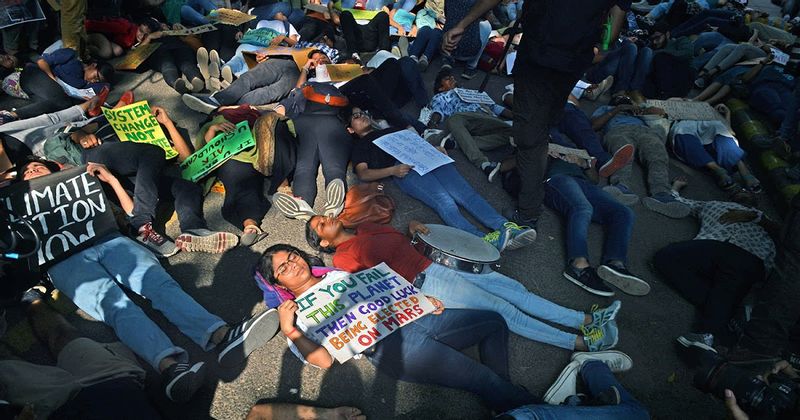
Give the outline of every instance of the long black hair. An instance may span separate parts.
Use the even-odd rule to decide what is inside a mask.
[[[335,247],[323,247],[321,244],[321,239],[315,230],[311,227],[311,221],[315,216],[306,223],[305,232],[306,240],[309,245],[314,249],[321,252],[330,253],[335,253]]]
[[[266,249],[260,258],[255,268],[258,273],[271,284],[276,285],[278,282],[274,275],[274,269],[272,261],[272,257],[279,252],[293,252],[298,254],[306,263],[309,267],[309,269],[314,266],[324,266],[324,262],[319,257],[313,256],[303,251],[298,248],[288,244],[275,244]]]

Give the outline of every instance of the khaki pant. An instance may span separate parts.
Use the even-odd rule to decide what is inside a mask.
[[[627,125],[612,127],[604,137],[604,142],[609,153],[614,153],[627,143],[635,146],[638,160],[645,168],[650,195],[670,191],[669,174],[668,168],[669,158],[665,145],[665,138],[660,130],[644,126]],[[610,183],[615,184],[620,183],[630,188],[630,180],[632,172],[632,168],[630,164],[624,167],[611,176]]]
[[[452,135],[453,139],[471,163],[480,168],[481,164],[489,161],[482,151],[489,150],[508,145],[513,134],[513,127],[497,117],[482,113],[456,113],[448,118],[446,122],[446,128]]]
[[[87,33],[85,29],[85,18],[87,11],[87,0],[59,0],[58,8],[54,7],[56,10],[60,9],[61,34],[64,47],[74,49],[79,55],[82,59],[87,57],[86,47],[87,39]],[[54,5],[55,1],[49,1],[50,5]]]

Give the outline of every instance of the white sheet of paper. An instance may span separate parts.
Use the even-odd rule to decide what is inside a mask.
[[[91,98],[95,96],[94,90],[90,88],[84,89],[80,89],[76,88],[57,78],[56,80],[68,96],[78,99],[87,99]]]
[[[506,70],[508,75],[512,75],[513,69],[517,54],[517,51],[511,51],[513,52],[509,52],[506,56]]]
[[[453,159],[441,152],[417,134],[409,130],[401,130],[399,131],[385,135],[375,140],[373,143],[387,153],[399,161],[404,164],[412,165],[415,172],[422,176],[435,169],[446,164],[454,163]]]
[[[772,53],[774,58],[773,59],[774,62],[780,65],[785,65],[788,63],[789,59],[789,55],[781,51],[774,48],[771,48]]]
[[[482,104],[491,105],[495,105],[494,100],[485,92],[481,92],[477,90],[460,88],[455,88],[456,94],[464,101],[470,103]]]

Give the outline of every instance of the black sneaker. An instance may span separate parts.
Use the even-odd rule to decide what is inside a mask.
[[[648,294],[650,290],[650,284],[632,274],[623,266],[611,264],[603,264],[598,267],[597,273],[600,278],[628,294],[636,296],[643,296]]]
[[[253,351],[259,348],[276,335],[279,330],[279,320],[277,311],[274,309],[270,309],[258,315],[233,326],[231,326],[225,338],[218,346],[219,349],[218,362],[222,367],[233,367],[238,365],[244,361]]]
[[[162,374],[164,390],[166,397],[174,402],[181,403],[189,401],[199,388],[204,384],[205,376],[205,366],[204,362],[198,362],[192,365],[188,363],[176,363],[165,370]]]
[[[515,223],[520,226],[525,226],[535,230],[537,226],[538,222],[538,218],[533,218],[527,219],[521,216],[519,210],[515,210],[511,211],[507,210],[503,211],[503,215],[510,221]],[[510,171],[505,173],[511,173]]]
[[[568,265],[563,273],[564,277],[585,290],[596,295],[608,297],[614,295],[614,291],[606,285],[603,281],[597,274],[594,268],[588,267],[581,269],[575,267],[571,264]]]
[[[48,295],[48,291],[46,287],[42,284],[38,284],[25,291],[22,295],[19,300],[22,305],[26,307],[35,302],[39,300],[46,300]]]
[[[501,163],[497,162],[489,162],[483,169],[484,174],[486,175],[489,182],[491,183],[500,171],[501,167]]]
[[[465,79],[470,80],[476,76],[479,70],[475,69],[465,68],[466,69],[462,72],[461,77]]]

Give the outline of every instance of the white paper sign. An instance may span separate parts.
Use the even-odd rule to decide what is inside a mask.
[[[774,62],[780,65],[785,65],[788,63],[789,59],[789,55],[775,48],[771,48],[771,49],[773,56],[773,62]]]
[[[470,103],[491,105],[495,105],[494,100],[485,92],[481,92],[477,90],[468,89],[460,88],[455,88],[456,94],[464,101]]]
[[[83,99],[85,100],[93,98],[95,96],[95,92],[92,88],[80,89],[76,88],[57,78],[56,80],[68,96],[78,99]]]
[[[408,130],[401,130],[396,132],[382,136],[373,142],[378,147],[404,164],[413,166],[413,170],[422,176],[435,169],[443,165],[455,162],[448,156],[438,150],[417,134]]]
[[[506,67],[507,75],[512,75],[515,62],[517,54],[517,51],[511,51],[513,52],[509,52],[506,56]]]
[[[719,120],[723,117],[711,105],[706,102],[675,100],[656,100],[650,99],[646,101],[646,105],[663,109],[671,120],[691,120],[706,121]]]

